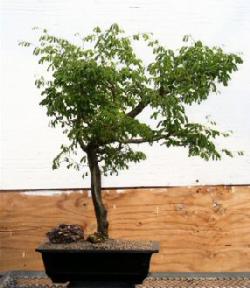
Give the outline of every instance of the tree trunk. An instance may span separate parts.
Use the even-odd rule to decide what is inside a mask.
[[[108,226],[109,224],[107,218],[107,211],[104,205],[102,200],[101,189],[101,175],[99,167],[97,155],[95,150],[89,150],[87,153],[89,166],[91,175],[91,191],[92,199],[94,206],[97,223],[97,232],[101,233],[103,236],[108,237]]]

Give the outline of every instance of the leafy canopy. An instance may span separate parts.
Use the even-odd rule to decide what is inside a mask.
[[[33,54],[39,56],[39,64],[47,64],[47,68],[51,75],[51,79],[46,81],[43,77],[36,80],[35,85],[42,90],[43,99],[40,104],[47,108],[47,114],[51,119],[52,126],[61,126],[71,142],[69,146],[61,146],[61,153],[55,158],[53,167],[57,168],[62,160],[68,162],[68,168],[72,166],[79,169],[79,164],[86,161],[85,155],[78,164],[71,162],[69,155],[76,152],[80,146],[85,153],[90,149],[94,149],[97,155],[104,174],[116,172],[120,169],[128,168],[128,162],[132,161],[137,162],[146,158],[145,153],[134,150],[134,144],[147,142],[151,144],[155,142],[159,142],[167,147],[174,146],[187,147],[190,156],[196,155],[206,159],[220,159],[223,153],[232,156],[231,152],[225,149],[218,150],[213,141],[218,136],[228,136],[228,133],[222,133],[214,128],[214,124],[206,126],[199,123],[190,122],[185,110],[186,106],[205,101],[211,92],[217,92],[218,83],[227,86],[232,72],[237,70],[237,64],[242,64],[242,60],[237,54],[227,54],[220,48],[206,46],[200,41],[194,41],[187,36],[183,38],[184,44],[177,52],[164,47],[149,34],[138,34],[127,37],[117,24],[113,24],[109,29],[102,31],[98,26],[94,29],[92,34],[80,39],[80,44],[74,44],[65,39],[50,35],[44,29],[39,39],[39,45],[34,48]],[[143,41],[149,47],[154,60],[147,66],[143,61],[134,51],[133,42]],[[150,114],[147,123],[140,121],[137,117],[146,107],[150,107]],[[21,42],[22,46],[29,46],[29,42]]]

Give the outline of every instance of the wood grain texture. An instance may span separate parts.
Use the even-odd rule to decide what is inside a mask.
[[[161,248],[159,254],[154,256],[152,260],[151,271],[250,271],[250,186],[213,186],[209,187],[188,187],[144,189],[104,190],[104,199],[109,211],[110,227],[110,235],[115,238],[136,239],[148,239],[160,241]],[[0,271],[15,270],[43,270],[40,255],[33,250],[45,237],[45,233],[54,226],[61,223],[76,223],[84,226],[87,235],[95,230],[95,220],[91,200],[87,191],[72,191],[68,190],[61,193],[42,195],[36,192],[25,192],[5,191],[0,193],[0,259]]]

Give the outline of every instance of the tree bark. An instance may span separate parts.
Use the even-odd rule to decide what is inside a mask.
[[[94,206],[97,223],[97,232],[101,233],[103,236],[108,237],[108,228],[109,224],[107,218],[107,211],[104,205],[102,200],[101,189],[101,173],[99,167],[97,154],[95,149],[92,149],[87,152],[89,168],[90,168],[91,178],[91,192],[93,204]]]

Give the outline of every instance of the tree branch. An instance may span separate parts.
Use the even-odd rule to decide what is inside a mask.
[[[160,135],[156,136],[153,138],[149,140],[150,139],[139,138],[137,138],[125,140],[121,143],[128,144],[137,144],[149,142],[153,142],[158,141],[164,139],[166,139],[170,137],[170,134],[163,134],[165,135]]]
[[[86,151],[87,147],[84,143],[82,139],[78,137],[77,138],[77,142],[78,142],[80,146],[83,151]],[[79,128],[81,125],[81,118],[78,112],[77,114],[76,120],[76,124]],[[83,119],[82,119],[83,121],[85,120]]]
[[[128,113],[126,115],[132,118],[134,118],[143,111],[143,109],[148,105],[147,101],[146,103],[140,102],[137,106]]]
[[[145,102],[140,102],[136,107],[126,114],[128,116],[132,118],[134,118],[144,110],[149,103],[149,101]],[[165,91],[162,84],[161,83],[159,90],[159,94],[160,96],[164,96],[165,95]]]
[[[87,150],[87,146],[85,145],[84,144],[82,140],[83,139],[79,139],[77,140],[82,150],[85,151]]]

